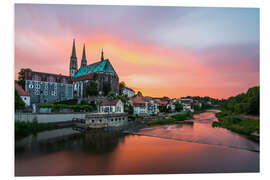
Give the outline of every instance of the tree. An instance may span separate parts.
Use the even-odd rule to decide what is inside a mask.
[[[178,112],[179,112],[183,110],[183,107],[181,103],[177,102],[176,102],[175,106],[175,110]]]
[[[25,91],[25,72],[27,71],[31,71],[31,69],[27,68],[26,69],[22,68],[18,73],[18,83]]]
[[[126,86],[126,83],[123,81],[121,81],[119,85],[119,94],[122,95],[123,95],[123,91]]]
[[[228,98],[227,100],[223,101],[222,108],[230,113],[243,114],[259,115],[260,94],[260,90],[258,86],[257,87],[249,88],[250,89],[246,92],[248,93],[242,93],[236,96]]]
[[[124,107],[125,111],[126,112],[130,115],[133,115],[134,111],[134,110],[133,106],[129,104],[130,105],[126,105],[125,103]]]
[[[142,97],[143,96],[141,92],[139,90],[136,95],[137,96]]]
[[[92,81],[89,81],[86,86],[86,96],[97,96],[98,94],[97,83]]]
[[[107,96],[111,90],[111,87],[109,82],[105,82],[103,85],[103,92],[105,96]]]
[[[15,88],[15,110],[25,109],[23,108],[25,108],[25,104],[23,100],[21,98],[19,94]]]

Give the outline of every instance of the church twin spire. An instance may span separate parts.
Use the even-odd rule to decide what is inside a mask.
[[[87,64],[85,49],[85,44],[84,44],[82,57],[81,64],[81,68],[88,65]]]
[[[73,77],[76,73],[78,70],[77,63],[76,50],[75,43],[75,39],[73,39],[73,43],[72,52],[70,59],[70,76]],[[83,66],[87,66],[87,62],[85,49],[85,45],[84,43],[82,57],[81,61],[81,65],[80,68],[85,67]],[[104,61],[104,53],[102,48],[101,55],[101,61]]]

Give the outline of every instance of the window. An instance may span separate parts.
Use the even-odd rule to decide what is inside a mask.
[[[92,120],[92,123],[94,123],[94,120]]]

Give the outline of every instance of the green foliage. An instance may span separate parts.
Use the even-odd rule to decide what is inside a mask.
[[[129,98],[125,96],[117,95],[116,94],[111,92],[110,94],[109,92],[108,98],[111,99],[120,99],[124,104],[128,104],[127,103],[129,99]]]
[[[25,103],[24,102],[21,98],[19,94],[15,88],[15,110],[25,109]]]
[[[164,106],[159,106],[158,108],[160,112],[167,113],[169,113],[169,110],[166,105],[162,105]]]
[[[242,114],[259,115],[260,111],[259,112],[260,96],[260,90],[258,86],[249,89],[246,94],[244,93],[238,95],[234,97],[231,97],[222,104],[222,108],[227,111],[231,113],[238,114]]]
[[[80,104],[83,105],[88,105],[88,102],[85,100],[81,100]]]
[[[236,116],[232,115],[219,114],[217,116],[219,120],[219,122],[215,122],[211,125],[214,127],[221,127],[226,128],[232,131],[243,134],[249,135],[254,132],[259,132],[259,121],[257,120],[250,119],[240,118]]]
[[[170,116],[172,117],[160,119],[147,122],[148,125],[159,125],[172,124],[176,124],[182,121],[191,119],[192,117],[192,113],[188,112],[187,113],[181,114],[177,114]]]
[[[125,82],[121,81],[119,84],[119,94],[122,95],[123,95],[123,91],[126,85]]]
[[[105,96],[107,96],[111,90],[111,87],[109,82],[105,82],[103,85],[103,92]]]
[[[49,129],[49,127],[47,123],[38,123],[37,118],[38,117],[33,117],[35,118],[31,121],[33,122],[26,121],[28,122],[20,121],[15,121],[15,136],[16,138],[21,137],[23,137],[31,134],[35,134],[41,131],[43,131]]]
[[[92,81],[89,81],[86,86],[86,89],[85,93],[86,91],[86,96],[97,96],[98,94],[98,92],[97,83]]]
[[[177,102],[175,104],[175,109],[177,112],[181,112],[183,109],[183,107],[181,103]]]
[[[124,105],[125,112],[129,113],[127,114],[129,115],[133,115],[134,111],[134,110],[133,106],[129,105]]]
[[[52,108],[53,112],[58,112],[62,109],[71,109],[75,111],[76,112],[85,111],[89,111],[87,112],[91,111],[96,110],[96,106],[92,105],[76,105],[60,104],[43,104],[39,106],[41,107],[39,108]]]
[[[26,69],[22,68],[18,73],[18,83],[25,91],[25,72],[27,71],[31,71],[31,69],[27,68]]]
[[[217,113],[214,115],[218,118],[221,118],[227,116],[229,114],[227,112],[223,111]]]
[[[181,121],[191,119],[192,119],[192,114],[189,110],[187,113],[181,114],[176,114],[171,116],[171,118],[176,119],[174,120]]]
[[[78,101],[77,99],[69,99],[71,100],[58,101],[54,102],[55,105],[60,104],[73,105],[77,105]]]

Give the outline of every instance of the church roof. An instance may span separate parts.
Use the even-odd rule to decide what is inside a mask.
[[[97,72],[101,72],[116,73],[109,60],[107,58],[106,60],[97,62],[80,68],[76,74],[75,73],[74,78],[82,76],[91,74]]]

